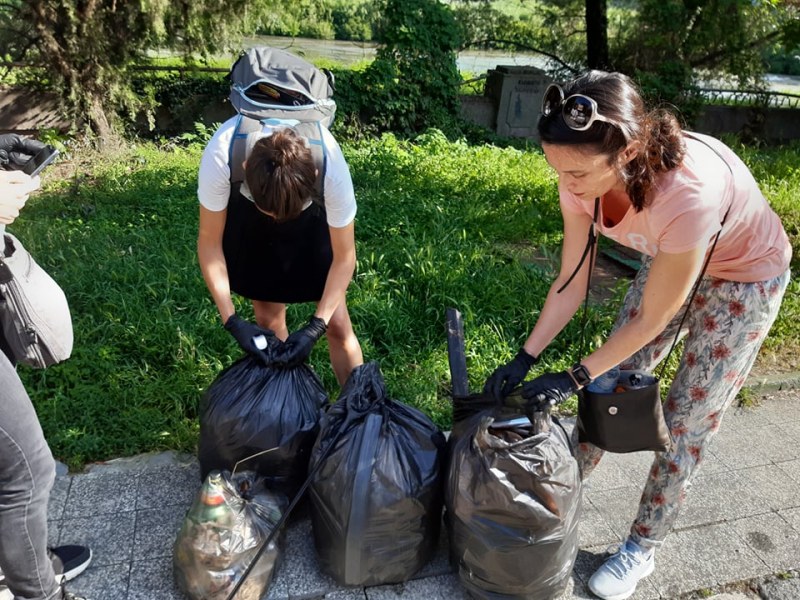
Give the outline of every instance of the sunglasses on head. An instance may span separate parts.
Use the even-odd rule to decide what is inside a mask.
[[[561,107],[561,113],[566,124],[571,130],[584,131],[589,129],[596,120],[612,124],[616,124],[599,113],[597,103],[594,99],[582,94],[573,94],[565,99],[563,90],[560,85],[553,83],[546,88],[542,101],[541,112],[542,116],[548,116]]]

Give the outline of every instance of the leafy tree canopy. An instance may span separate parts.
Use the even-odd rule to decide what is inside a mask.
[[[42,67],[48,86],[58,91],[64,100],[67,113],[77,122],[84,122],[102,140],[113,137],[113,108],[124,107],[132,111],[141,108],[142,99],[135,95],[128,83],[130,66],[149,52],[161,50],[176,50],[188,57],[204,57],[225,48],[227,41],[242,30],[253,4],[240,0],[142,0],[135,2],[120,0],[9,0],[0,5],[0,49],[7,59]],[[261,6],[267,6],[270,0],[262,0]]]

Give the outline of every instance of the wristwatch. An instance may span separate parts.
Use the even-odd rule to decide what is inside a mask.
[[[585,366],[579,363],[575,363],[569,372],[580,389],[588,385],[592,380],[592,378]]]

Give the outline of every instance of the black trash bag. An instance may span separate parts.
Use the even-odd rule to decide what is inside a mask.
[[[316,548],[321,568],[342,585],[367,586],[402,582],[411,578],[431,557],[438,541],[441,523],[443,470],[445,439],[443,433],[420,411],[389,398],[377,363],[372,362],[356,368],[350,376],[337,401],[329,410],[323,419],[320,435],[312,453],[310,469],[314,469],[322,453],[330,443],[334,445],[313,479],[310,489],[312,523]]]
[[[255,471],[267,478],[267,488],[283,493],[289,498],[293,497],[306,478],[310,453],[319,431],[319,423],[328,398],[320,381],[311,368],[304,364],[293,368],[265,365],[260,359],[248,355],[222,371],[202,396],[200,403],[200,434],[198,455],[203,479],[212,470],[234,470],[237,462],[247,459],[239,468]],[[267,351],[281,342],[271,337]]]
[[[173,552],[173,569],[178,586],[193,600],[226,600],[262,545],[274,529],[288,503],[284,495],[271,492],[265,487],[265,480],[249,470],[232,475],[227,471],[212,471],[205,480],[199,494],[188,511],[175,542]],[[235,596],[236,600],[260,600],[265,594],[277,570],[283,553],[281,536],[277,535],[264,551],[248,577]]]
[[[578,530],[582,491],[578,465],[573,456],[567,434],[547,413],[534,413],[534,423],[518,414],[512,420],[507,410],[486,410],[456,424],[450,439],[450,453],[445,491],[446,517],[452,561],[457,568],[462,584],[473,597],[483,600],[550,600],[562,594],[567,585],[579,549]],[[503,413],[503,421],[493,418],[499,412]]]

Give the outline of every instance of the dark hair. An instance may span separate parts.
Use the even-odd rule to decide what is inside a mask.
[[[260,209],[271,214],[278,221],[290,220],[300,215],[306,202],[316,198],[316,168],[312,153],[304,139],[290,128],[280,130],[267,137],[257,140],[247,160],[245,170],[245,178],[256,205]]]
[[[568,127],[564,120],[560,107],[547,116],[541,115],[538,122],[538,130],[541,142],[562,145],[588,146],[595,152],[608,155],[610,164],[615,166],[636,211],[641,211],[650,201],[649,197],[656,175],[677,168],[682,162],[685,152],[685,146],[680,125],[676,117],[666,110],[647,111],[640,93],[630,78],[620,73],[611,73],[594,70],[586,73],[562,86],[565,99],[573,94],[582,94],[591,98],[597,103],[599,113],[613,122],[595,121],[587,131],[576,131]],[[635,158],[623,165],[622,152],[632,140],[640,142],[639,152]]]

